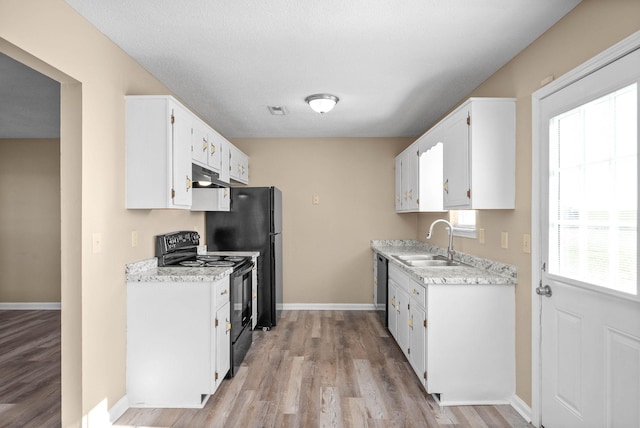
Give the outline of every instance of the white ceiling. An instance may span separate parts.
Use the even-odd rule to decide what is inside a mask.
[[[65,0],[76,10],[173,91],[193,110],[226,137],[390,137],[419,135],[470,92],[571,10],[581,0],[246,0],[198,0],[178,1],[156,0]],[[320,116],[304,103],[305,96],[325,91],[340,97],[335,110]],[[287,116],[272,116],[268,110],[269,105],[286,107]]]

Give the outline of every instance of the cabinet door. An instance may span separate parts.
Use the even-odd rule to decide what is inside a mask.
[[[469,128],[467,121],[469,117],[469,109],[462,108],[453,114],[447,121],[447,128],[443,131],[444,154],[443,152],[444,162],[443,168],[444,178],[444,209],[467,209],[471,207],[470,190],[470,171]]]
[[[230,333],[230,303],[226,302],[216,313],[216,318],[218,322],[216,328],[215,370],[215,388],[217,389],[223,380],[230,368],[230,348],[231,344]]]
[[[397,330],[397,335],[396,339],[398,344],[407,358],[409,359],[409,348],[410,344],[409,331],[409,314],[410,302],[409,295],[399,286],[396,295],[396,300],[398,309]]]
[[[397,305],[396,296],[398,287],[396,283],[390,278],[388,278],[388,314],[387,312],[388,320],[388,329],[392,336],[397,342]]]
[[[395,208],[396,212],[402,211],[402,155],[398,155],[395,159]]]
[[[229,151],[230,143],[225,139],[223,137],[219,143],[221,168],[220,166],[220,177],[219,175],[220,180],[224,182],[229,183],[230,179],[229,172],[230,174],[230,155]]]
[[[202,122],[196,121],[192,124],[191,147],[191,154],[193,162],[205,167],[207,167],[207,163],[209,147],[209,138],[207,127]]]
[[[222,168],[222,152],[223,138],[215,133],[210,133],[207,162],[210,169],[216,172],[220,173]]]
[[[230,190],[229,188],[226,188],[222,189],[218,189],[219,205],[218,204],[219,211],[230,211]]]
[[[410,317],[409,321],[410,331],[410,362],[416,374],[424,385],[426,377],[426,367],[425,363],[426,347],[426,335],[427,331],[426,324],[426,311],[413,304],[410,311]]]
[[[172,172],[171,176],[172,180],[172,205],[175,207],[190,207],[192,199],[192,175],[191,142],[192,118],[189,113],[178,106],[174,104],[172,108]]]
[[[406,211],[418,211],[419,187],[419,153],[417,144],[412,144],[404,153],[404,160],[402,166],[402,181],[404,186],[403,193],[405,196],[403,209]]]

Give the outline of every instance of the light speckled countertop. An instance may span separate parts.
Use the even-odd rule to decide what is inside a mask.
[[[415,240],[373,240],[370,245],[373,251],[384,256],[393,264],[409,274],[413,278],[425,284],[442,284],[515,285],[517,281],[517,269],[513,266],[477,257],[464,253],[456,252],[453,259],[463,264],[458,266],[440,267],[411,267],[395,259],[392,255],[405,255],[434,254],[446,256],[446,249]]]
[[[157,257],[148,259],[132,263],[125,265],[126,282],[212,282],[223,278],[232,272],[232,267],[185,267],[181,266],[177,267],[158,267],[157,262]],[[219,251],[217,252],[203,252],[200,254],[215,255],[234,255],[241,256],[256,257],[261,254],[257,251]]]
[[[126,281],[130,283],[141,282],[175,283],[178,282],[213,282],[228,276],[232,271],[232,267],[197,267],[193,268],[189,267],[157,267],[157,258],[154,258],[132,263],[125,266]]]

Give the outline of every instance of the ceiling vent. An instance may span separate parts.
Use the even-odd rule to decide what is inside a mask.
[[[279,115],[283,116],[287,114],[286,108],[283,106],[268,106],[268,108],[271,114],[274,115]]]

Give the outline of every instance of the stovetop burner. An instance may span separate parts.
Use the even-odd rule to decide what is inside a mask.
[[[250,263],[251,257],[231,255],[227,256],[204,254],[198,255],[197,252],[200,237],[198,233],[193,231],[180,231],[156,236],[156,255],[158,258],[158,266],[210,267],[233,267],[234,271],[242,268],[245,264]]]
[[[210,261],[212,262],[207,262],[206,261],[205,266],[212,267],[231,267],[235,265],[236,263],[232,261]]]

